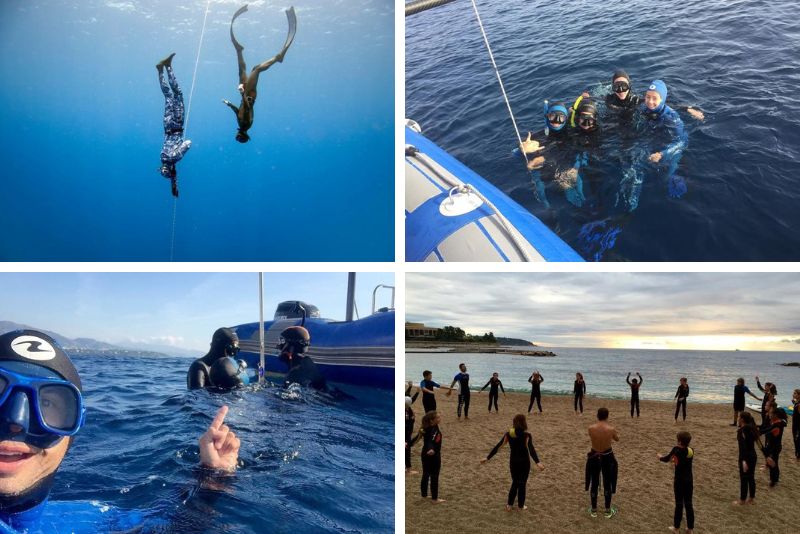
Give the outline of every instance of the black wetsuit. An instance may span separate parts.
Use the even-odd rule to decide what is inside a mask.
[[[740,500],[743,501],[747,498],[748,492],[751,499],[755,498],[755,470],[757,461],[757,457],[755,449],[756,437],[746,428],[739,428],[737,432],[738,450],[738,462],[740,481]],[[748,468],[747,472],[744,472],[742,462],[746,462]]]
[[[768,421],[768,425],[759,431],[765,436],[765,443],[763,451],[765,458],[770,458],[774,461],[774,466],[768,466],[770,474],[770,486],[773,486],[779,482],[780,471],[778,462],[780,454],[782,450],[782,438],[787,421],[781,418],[774,418]]]
[[[513,429],[507,432],[489,454],[486,459],[491,459],[507,439],[510,450],[510,469],[512,480],[507,502],[508,506],[512,506],[516,498],[519,508],[523,508],[526,500],[526,486],[531,466],[529,457],[533,459],[538,465],[539,459],[534,447],[531,434],[520,429]]]
[[[219,328],[213,335],[209,352],[205,355],[192,363],[187,373],[187,386],[189,390],[213,387],[213,384],[210,378],[210,368],[217,360],[226,356],[226,347],[239,341],[233,330],[226,328]]]
[[[488,411],[491,411],[492,405],[493,403],[496,412],[499,412],[498,405],[499,391],[501,388],[505,395],[505,392],[502,383],[499,378],[492,377],[483,387],[480,391],[486,390],[486,387],[491,385],[489,394],[489,398]]]
[[[618,473],[618,465],[614,455],[612,449],[600,452],[592,450],[587,454],[587,460],[585,470],[585,490],[590,490],[592,511],[597,509],[597,500],[601,475],[603,483],[605,508],[609,510],[611,506],[612,495],[615,493]]]
[[[533,375],[528,379],[532,386],[530,401],[528,411],[530,413],[534,403],[534,401],[536,402],[540,413],[542,412],[541,401],[541,392],[540,385],[544,380],[540,374],[538,380],[535,380]]]
[[[468,418],[468,414],[470,402],[469,377],[468,373],[459,372],[453,379],[459,383],[459,390],[457,412],[458,419],[461,417],[462,410],[462,406],[465,418]]]
[[[423,471],[421,482],[421,493],[422,497],[427,497],[429,481],[430,485],[431,496],[433,500],[438,500],[438,482],[441,465],[441,449],[442,435],[437,425],[426,429],[421,429],[412,441],[409,446],[411,446],[422,437],[423,441],[421,456]],[[427,453],[431,450],[435,452],[431,456]]]
[[[692,464],[694,453],[693,449],[686,447],[675,446],[670,453],[660,459],[663,463],[671,460],[675,464],[674,483],[675,509],[673,525],[675,529],[679,529],[681,523],[684,507],[686,511],[687,529],[694,529],[694,513],[692,501],[693,491],[693,481]]]
[[[411,397],[411,399],[412,405],[415,402],[419,395],[419,389],[412,397],[411,392],[411,386],[408,386],[405,392],[405,396],[407,397]]]
[[[763,427],[768,424],[767,419],[767,410],[769,403],[773,400],[773,396],[771,392],[765,389],[761,384],[759,380],[757,380],[757,386],[760,391],[764,393],[762,400],[761,416],[762,420],[760,426]]]
[[[606,95],[605,102],[608,110],[616,112],[622,120],[629,121],[633,118],[635,113],[639,106],[640,102],[640,97],[630,90],[625,100],[621,100],[613,93]]]
[[[686,400],[689,394],[690,389],[687,383],[687,386],[679,385],[674,398],[677,399],[675,413],[674,417],[676,421],[680,412],[682,408],[683,419],[685,421],[686,417],[686,410],[687,402]]]
[[[639,390],[643,382],[641,375],[637,375],[639,379],[638,383],[634,384],[630,381],[630,374],[626,379],[626,380],[631,389],[631,417],[635,416],[634,415],[634,409],[638,418],[640,414],[639,397]]]
[[[294,356],[289,364],[291,366],[286,376],[285,380],[286,384],[297,383],[303,386],[310,386],[316,389],[321,390],[326,389],[327,382],[324,376],[315,363],[309,356],[303,356],[298,354]]]
[[[420,388],[422,391],[422,401],[425,413],[427,413],[431,411],[435,411],[437,406],[436,402],[435,395],[423,390],[426,389],[432,391],[436,388],[440,388],[439,384],[431,380],[424,380],[420,382]]]
[[[574,410],[577,411],[580,406],[580,413],[583,413],[583,398],[586,392],[586,385],[585,381],[581,381],[575,380],[574,383],[573,394],[574,392]]]
[[[793,404],[792,431],[793,438],[795,450],[795,457],[800,460],[800,402],[798,402]]]
[[[407,445],[405,449],[405,465],[406,469],[411,469],[411,462],[410,451],[411,453],[410,443],[412,438],[415,422],[415,415],[410,406],[405,406],[405,442]]]
[[[734,388],[734,411],[739,412],[744,411],[746,406],[745,399],[745,394],[750,392],[749,388],[745,385],[741,385],[741,386],[737,384]]]

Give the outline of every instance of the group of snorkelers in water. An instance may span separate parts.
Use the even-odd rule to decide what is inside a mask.
[[[161,152],[160,174],[170,180],[173,196],[179,197],[176,165],[184,156],[191,146],[191,140],[184,140],[184,130],[185,120],[183,95],[172,68],[174,52],[155,65],[158,71],[160,85],[165,98],[164,127],[164,140]],[[242,97],[239,107],[224,98],[223,102],[235,113],[238,126],[236,140],[241,143],[247,143],[250,139],[248,132],[254,122],[254,105],[256,100],[259,75],[276,63],[282,62],[295,36],[297,23],[294,8],[290,7],[286,12],[289,28],[286,40],[281,50],[273,57],[254,66],[248,74],[243,54],[244,48],[235,37],[233,30],[233,24],[237,17],[247,11],[248,6],[244,5],[234,13],[230,25],[230,38],[237,54],[239,81],[238,91]],[[165,82],[163,74],[165,69],[169,83]]]
[[[780,471],[778,462],[782,447],[782,438],[788,417],[786,411],[776,403],[777,387],[769,382],[762,384],[756,376],[757,387],[765,394],[760,398],[748,389],[743,378],[738,378],[734,391],[734,421],[732,425],[737,427],[738,458],[740,482],[740,497],[733,505],[753,504],[755,496],[755,472],[758,448],[764,456],[770,479],[769,486],[774,487],[779,481]],[[413,383],[407,382],[405,405],[405,466],[407,475],[418,474],[412,469],[411,448],[418,442],[422,443],[421,457],[422,477],[420,484],[421,497],[427,498],[429,487],[433,504],[446,501],[439,498],[439,477],[441,470],[442,433],[440,427],[443,413],[436,408],[434,389],[446,389],[448,397],[457,382],[459,396],[456,416],[460,422],[463,411],[465,421],[469,419],[469,373],[462,362],[450,386],[441,386],[432,380],[432,372],[425,370],[417,392],[412,395]],[[612,448],[612,443],[619,440],[619,433],[608,422],[609,410],[602,406],[597,413],[597,422],[588,427],[591,449],[587,455],[585,469],[585,491],[589,491],[591,503],[588,513],[593,518],[598,516],[597,502],[601,480],[603,485],[605,510],[603,515],[610,520],[619,510],[610,503],[616,490],[619,467]],[[487,463],[504,445],[509,444],[511,483],[505,510],[512,511],[515,501],[519,510],[526,510],[526,487],[531,467],[531,458],[539,470],[546,469],[536,452],[525,414],[516,414],[513,419],[512,426],[480,463]],[[675,469],[674,482],[675,508],[671,532],[679,532],[685,510],[688,534],[693,532],[694,524],[692,460],[695,454],[691,446],[692,434],[685,430],[677,433],[675,445],[668,454],[658,454],[658,460],[674,464]],[[793,396],[792,434],[796,461],[800,463],[800,389],[794,389]],[[631,390],[631,418],[639,417],[639,391],[644,381],[639,372],[633,380],[630,372],[625,380]],[[686,400],[689,394],[688,379],[682,377],[675,395],[676,403],[675,420],[677,424],[680,410],[686,420]],[[539,371],[534,371],[528,379],[532,386],[528,415],[536,403],[542,414],[540,384],[545,380]],[[575,414],[582,413],[586,384],[581,373],[577,373],[574,384]],[[752,415],[745,410],[745,394],[761,401],[761,424],[757,426]],[[412,405],[422,392],[425,412],[418,432],[414,432],[416,418]],[[498,373],[494,373],[488,384],[500,383]]]
[[[587,89],[572,103],[545,100],[543,132],[529,133],[519,146],[531,175],[535,196],[543,206],[550,207],[546,183],[552,183],[556,190],[563,191],[565,199],[575,207],[586,208],[594,219],[582,227],[580,233],[585,245],[579,245],[585,256],[599,261],[605,250],[612,247],[623,219],[638,207],[641,192],[646,176],[652,173],[664,173],[670,197],[679,198],[687,191],[686,181],[677,173],[678,164],[688,144],[688,135],[678,111],[667,104],[667,84],[661,80],[653,80],[641,97],[634,91],[630,77],[625,70],[619,69],[612,74],[610,94],[592,96]],[[620,147],[606,145],[602,154],[597,148],[603,136],[603,124],[616,126],[620,133]],[[704,121],[704,113],[695,107],[682,106],[678,107],[697,120]],[[619,173],[613,184],[606,175],[611,172]],[[604,239],[611,241],[602,246],[593,242]],[[606,91],[605,85],[592,92]],[[634,143],[633,138],[642,138],[642,142]],[[612,218],[620,219],[615,223],[609,223]],[[602,230],[607,236],[597,235]]]
[[[105,532],[142,529],[144,518],[140,512],[120,510],[85,502],[49,500],[56,473],[73,443],[75,436],[86,423],[86,408],[80,375],[68,355],[50,335],[35,330],[17,330],[0,335],[0,533],[90,531]],[[239,339],[231,328],[220,328],[213,335],[209,352],[192,363],[187,373],[187,389],[206,389],[222,394],[249,384],[246,363],[235,359],[239,352]],[[227,476],[239,466],[240,440],[225,421],[229,406],[222,405],[198,442],[202,479],[219,475]],[[282,331],[278,345],[279,360],[286,365],[285,386],[294,383],[319,389],[326,388],[325,379],[306,353],[310,345],[310,333],[302,326],[291,326]]]

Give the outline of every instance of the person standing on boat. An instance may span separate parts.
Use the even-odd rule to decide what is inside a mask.
[[[164,177],[170,179],[173,196],[178,197],[177,174],[176,165],[184,156],[191,146],[191,140],[184,140],[184,104],[183,95],[174,74],[171,64],[174,52],[157,64],[160,86],[165,98],[164,125],[165,136],[161,152],[161,164],[160,172]],[[163,70],[166,69],[169,85],[164,81]]]
[[[457,383],[459,384],[459,388],[457,412],[457,416],[460,421],[463,406],[465,420],[468,419],[468,415],[470,402],[469,375],[465,364],[461,363],[459,366],[460,373],[456,374],[446,395],[450,396],[453,390],[453,386]]]
[[[189,390],[207,388],[216,386],[211,379],[211,370],[213,365],[219,360],[226,357],[233,357],[237,355],[239,351],[239,339],[235,332],[229,328],[223,327],[215,331],[211,340],[209,352],[205,355],[192,363],[187,374],[187,386]]]
[[[119,510],[95,503],[80,501],[48,501],[57,472],[76,436],[87,421],[82,381],[72,361],[52,337],[36,330],[16,330],[0,336],[0,453],[3,457],[0,467],[0,533],[37,532],[101,532],[142,530],[144,517],[140,512]],[[239,440],[224,422],[228,407],[222,406],[199,442],[200,461],[203,466],[215,470],[234,471],[238,463]]]
[[[237,55],[240,84],[238,90],[242,97],[240,107],[236,106],[227,100],[222,101],[233,110],[236,115],[238,126],[238,131],[235,139],[241,143],[246,143],[250,138],[247,132],[253,124],[254,116],[254,106],[257,94],[256,88],[260,73],[265,71],[277,62],[281,64],[295,36],[297,23],[294,8],[290,7],[286,12],[289,28],[286,40],[280,52],[273,57],[255,66],[248,75],[246,69],[246,65],[243,55],[243,47],[236,39],[233,32],[233,24],[237,17],[248,10],[246,4],[233,15],[230,26],[230,38],[236,50]]]

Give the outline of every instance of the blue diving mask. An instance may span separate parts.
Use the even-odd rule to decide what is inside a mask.
[[[81,392],[70,382],[59,377],[49,370],[37,365],[13,361],[2,361],[0,365],[0,441],[6,440],[23,442],[42,449],[52,448],[64,437],[76,435],[85,422],[85,408]],[[16,433],[11,430],[13,424],[22,429]]]
[[[560,103],[554,103],[547,108],[545,114],[545,127],[557,132],[563,129],[566,125],[568,114],[567,107]]]

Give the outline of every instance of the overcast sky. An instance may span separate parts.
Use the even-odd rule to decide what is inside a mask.
[[[492,331],[497,335],[524,338],[546,346],[587,347],[749,350],[800,350],[800,273],[450,273],[444,274],[408,273],[406,280],[406,320],[437,326],[453,325],[475,334]]]
[[[0,319],[30,325],[55,332],[71,338],[88,337],[124,346],[130,341],[206,351],[214,330],[220,327],[259,321],[257,273],[0,273]],[[348,273],[264,273],[264,320],[271,320],[278,302],[285,300],[300,300],[317,305],[323,317],[344,320]],[[390,273],[358,273],[356,281],[356,305],[361,316],[370,315],[373,288],[378,284],[394,285],[394,275]],[[378,306],[389,306],[390,292],[378,293]]]

